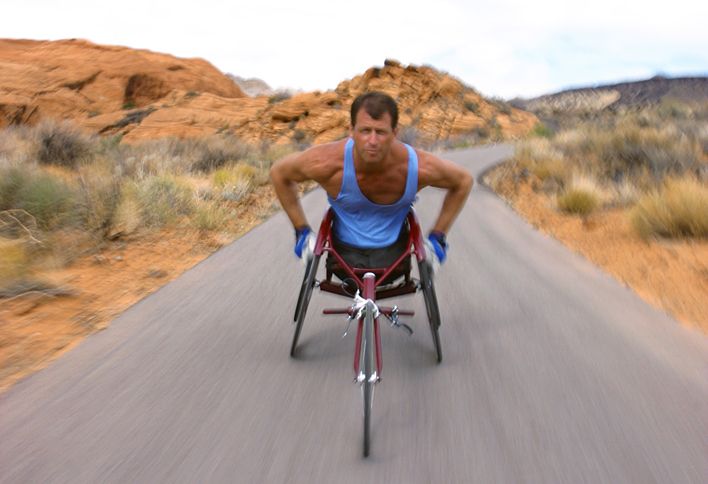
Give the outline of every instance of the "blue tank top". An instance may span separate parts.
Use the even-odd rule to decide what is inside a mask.
[[[343,177],[340,191],[336,199],[328,196],[329,202],[335,212],[334,231],[338,240],[348,245],[364,249],[381,248],[393,244],[397,239],[406,217],[415,200],[418,187],[418,159],[415,151],[410,145],[405,145],[408,151],[408,167],[405,191],[402,197],[393,204],[378,204],[371,201],[362,193],[358,185],[355,170],[353,153],[354,141],[350,138],[345,145]]]

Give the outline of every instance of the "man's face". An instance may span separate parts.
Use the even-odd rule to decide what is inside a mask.
[[[354,141],[354,147],[359,159],[366,164],[380,163],[385,159],[389,152],[396,135],[396,131],[391,126],[391,117],[388,112],[384,113],[380,120],[373,119],[363,108],[358,111],[354,126],[351,127],[351,135]]]

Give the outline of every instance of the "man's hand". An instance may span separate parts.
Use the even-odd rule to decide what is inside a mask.
[[[297,257],[305,261],[313,254],[316,242],[315,235],[309,225],[308,225],[295,229],[295,243],[294,252]]]
[[[434,269],[436,269],[446,260],[447,252],[449,246],[446,241],[446,237],[444,233],[440,231],[431,231],[426,241],[426,248],[428,253],[429,251],[428,257],[432,264]]]

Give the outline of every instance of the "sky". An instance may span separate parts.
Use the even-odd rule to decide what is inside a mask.
[[[708,1],[686,0],[583,0],[498,0],[485,2],[454,0],[349,0],[274,0],[178,2],[174,0],[102,2],[94,0],[1,0],[0,37],[51,40],[81,38],[100,44],[120,45],[172,54],[178,57],[202,57],[225,73],[260,78],[272,87],[310,91],[335,89],[338,83],[362,73],[371,66],[382,66],[385,59],[395,59],[404,64],[428,65],[452,75],[485,95],[505,98],[538,96],[568,88],[644,79],[659,74],[669,76],[708,75]]]

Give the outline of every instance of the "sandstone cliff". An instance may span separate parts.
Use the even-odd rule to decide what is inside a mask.
[[[34,124],[43,118],[68,119],[91,131],[105,135],[122,135],[127,142],[168,136],[191,137],[230,133],[252,142],[327,142],[346,136],[349,123],[349,107],[355,96],[368,90],[379,90],[389,93],[399,102],[401,128],[408,136],[427,142],[471,135],[480,137],[509,138],[523,136],[538,122],[534,115],[501,102],[487,99],[455,78],[426,66],[405,66],[388,59],[382,67],[374,67],[350,80],[342,81],[334,91],[247,97],[234,81],[202,59],[181,59],[168,55],[114,46],[101,46],[80,40],[49,42],[22,40],[0,40],[0,127],[16,124]]]
[[[32,124],[43,118],[70,119],[84,125],[87,119],[106,116],[111,119],[121,115],[122,111],[156,104],[174,90],[189,92],[207,92],[227,99],[244,97],[242,91],[208,62],[200,59],[180,59],[172,56],[122,47],[97,45],[83,40],[65,40],[52,42],[0,39],[0,128],[12,124]]]

